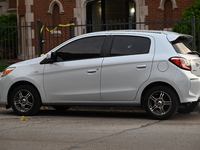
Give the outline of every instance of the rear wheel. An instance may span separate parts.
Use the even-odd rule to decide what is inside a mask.
[[[19,115],[32,115],[36,114],[39,110],[41,105],[41,101],[40,96],[38,92],[33,86],[27,85],[24,84],[19,86],[12,92],[10,102],[11,100],[11,105],[13,110]]]
[[[182,104],[181,103],[178,109],[178,113],[190,113],[194,111],[197,107],[199,104],[198,100],[197,102],[188,103]]]
[[[155,119],[163,120],[172,117],[177,111],[179,103],[179,99],[175,91],[169,87],[162,85],[158,86],[156,86],[150,89],[146,94],[144,98],[144,105],[145,109],[148,114],[149,115]]]

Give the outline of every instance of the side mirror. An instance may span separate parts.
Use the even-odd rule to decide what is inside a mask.
[[[47,54],[46,58],[39,63],[41,64],[50,64],[55,62],[56,60],[56,52],[52,52],[52,53]]]
[[[46,59],[46,63],[54,63],[56,60],[56,52],[53,52],[49,54],[48,53]]]

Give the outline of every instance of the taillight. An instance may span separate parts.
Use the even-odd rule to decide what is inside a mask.
[[[171,62],[182,69],[189,70],[191,70],[191,65],[190,61],[186,60],[188,59],[183,58],[179,57],[181,58],[177,57],[174,57],[169,59],[170,61]]]

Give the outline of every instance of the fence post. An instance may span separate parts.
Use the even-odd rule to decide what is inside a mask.
[[[74,25],[71,25],[70,28],[70,38],[73,38],[74,36]],[[72,18],[72,21],[71,19],[70,24],[74,23],[74,18]]]
[[[198,48],[198,52],[200,52],[200,24],[198,22],[198,30],[197,28],[198,32],[197,30],[198,34],[198,38],[197,36],[198,40],[198,46],[197,44]]]
[[[129,29],[132,29],[132,18],[131,15],[128,19]]]
[[[195,27],[195,17],[193,13],[191,24],[192,28],[192,34],[193,38],[192,45],[193,49],[196,50],[196,36],[195,32],[196,34]]]
[[[42,53],[43,55],[43,48],[42,35],[41,31],[42,27],[42,22],[38,20],[37,22],[38,30],[38,55],[39,57]]]

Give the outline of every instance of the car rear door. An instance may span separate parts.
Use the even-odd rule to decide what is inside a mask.
[[[134,100],[135,99],[137,92],[139,88],[149,77],[151,72],[153,56],[154,56],[154,39],[151,37],[132,36],[120,35],[113,36],[113,41],[110,47],[110,55],[104,59],[102,67],[101,80],[101,94],[102,100],[109,101]]]

